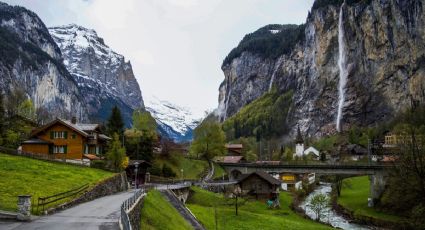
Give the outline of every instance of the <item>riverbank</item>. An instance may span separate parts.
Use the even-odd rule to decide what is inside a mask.
[[[269,209],[264,201],[239,199],[238,216],[235,215],[235,210],[234,199],[225,198],[222,194],[218,194],[206,191],[193,186],[191,196],[188,201],[187,206],[202,224],[207,229],[237,229],[256,230],[260,229],[264,230],[285,229],[332,229],[323,224],[301,217],[289,207],[292,202],[292,195],[282,191],[279,196],[281,209]]]
[[[342,214],[347,216],[355,222],[361,224],[372,225],[385,228],[396,229],[405,228],[405,219],[401,217],[387,213],[377,209],[367,206],[367,200],[369,196],[370,192],[370,185],[368,176],[362,176],[358,177],[348,178],[344,180],[342,189],[340,197],[334,199],[333,204],[335,210]]]

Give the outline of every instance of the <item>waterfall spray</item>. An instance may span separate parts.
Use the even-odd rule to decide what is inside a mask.
[[[344,2],[340,9],[339,16],[338,34],[339,54],[338,64],[339,70],[339,85],[338,90],[339,92],[338,111],[337,113],[336,128],[339,133],[341,130],[341,121],[343,116],[342,112],[345,99],[345,88],[347,81],[347,75],[348,75],[346,67],[346,47],[344,34],[345,34],[344,30],[343,21],[343,8],[345,4],[345,2]]]

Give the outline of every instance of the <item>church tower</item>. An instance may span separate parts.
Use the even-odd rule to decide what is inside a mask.
[[[296,149],[296,153],[295,155],[299,157],[302,157],[304,153],[304,140],[303,140],[299,126],[298,125],[296,140],[295,138]]]

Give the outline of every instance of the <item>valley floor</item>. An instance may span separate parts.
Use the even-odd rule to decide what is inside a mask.
[[[367,206],[367,202],[369,195],[370,191],[370,187],[369,180],[368,176],[363,176],[359,177],[355,177],[346,179],[345,178],[343,187],[341,191],[341,195],[338,199],[338,204],[353,213],[355,218],[372,218],[380,220],[391,222],[398,222],[403,220],[403,218],[398,216],[382,212],[376,209]]]
[[[302,217],[297,214],[290,209],[290,205],[292,202],[292,196],[288,193],[284,192],[280,193],[280,199],[281,209],[268,209],[267,205],[262,201],[253,201],[241,202],[238,216],[235,215],[235,208],[231,200],[227,200],[221,195],[217,194],[193,187],[194,193],[188,201],[187,206],[197,218],[202,223],[206,229],[235,229],[254,230],[297,229],[332,229],[327,226]]]

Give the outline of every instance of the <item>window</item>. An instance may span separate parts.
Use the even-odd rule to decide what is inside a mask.
[[[53,139],[67,139],[67,131],[51,131],[50,134],[50,138]]]
[[[64,146],[53,146],[53,153],[56,154],[66,154],[67,152],[67,147],[66,145]]]
[[[77,137],[76,133],[72,133],[72,139],[76,139],[76,135]]]

